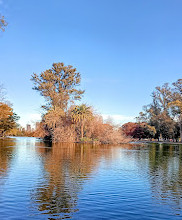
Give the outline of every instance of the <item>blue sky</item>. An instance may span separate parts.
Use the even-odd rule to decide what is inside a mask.
[[[30,80],[32,72],[39,73],[51,67],[53,62],[63,62],[67,65],[73,65],[82,74],[82,86],[86,91],[83,101],[94,106],[98,113],[104,114],[105,119],[109,114],[119,122],[128,121],[135,117],[142,110],[142,106],[151,102],[151,93],[156,86],[159,86],[166,82],[173,82],[180,78],[182,74],[182,0],[114,0],[53,0],[49,1],[41,0],[0,0],[0,13],[5,15],[8,25],[5,32],[0,34],[0,83],[3,83],[7,90],[8,98],[14,105],[14,109],[21,117],[21,125],[39,118],[41,111],[40,107],[43,102],[43,100],[38,93],[32,90],[32,83]]]

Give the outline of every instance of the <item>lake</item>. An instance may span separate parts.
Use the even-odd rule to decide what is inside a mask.
[[[55,144],[52,146],[44,143],[39,139],[27,137],[20,137],[16,138],[8,138],[0,141],[0,219],[52,219],[125,219],[182,219],[182,145],[164,145],[154,144],[141,146],[137,145],[103,146],[96,146],[80,144]]]

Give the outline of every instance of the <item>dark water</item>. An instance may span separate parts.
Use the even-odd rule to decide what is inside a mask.
[[[69,144],[58,144],[51,147],[46,145],[35,138],[13,138],[15,139],[0,140],[0,219],[64,219],[68,218],[77,219],[182,219],[182,146],[168,145],[130,146],[128,145],[118,146],[96,146]]]

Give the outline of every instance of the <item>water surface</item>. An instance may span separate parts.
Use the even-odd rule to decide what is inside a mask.
[[[65,219],[69,218],[74,219],[181,219],[182,215],[182,145],[160,145],[132,146],[128,145],[116,146],[96,146],[76,144],[57,144],[50,146],[35,138],[8,138],[10,139],[0,140],[0,219]]]

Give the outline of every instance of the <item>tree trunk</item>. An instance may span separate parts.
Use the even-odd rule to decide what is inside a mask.
[[[180,115],[180,142],[182,142],[182,115]]]
[[[83,139],[84,128],[83,127],[83,123],[81,123],[81,139]]]

